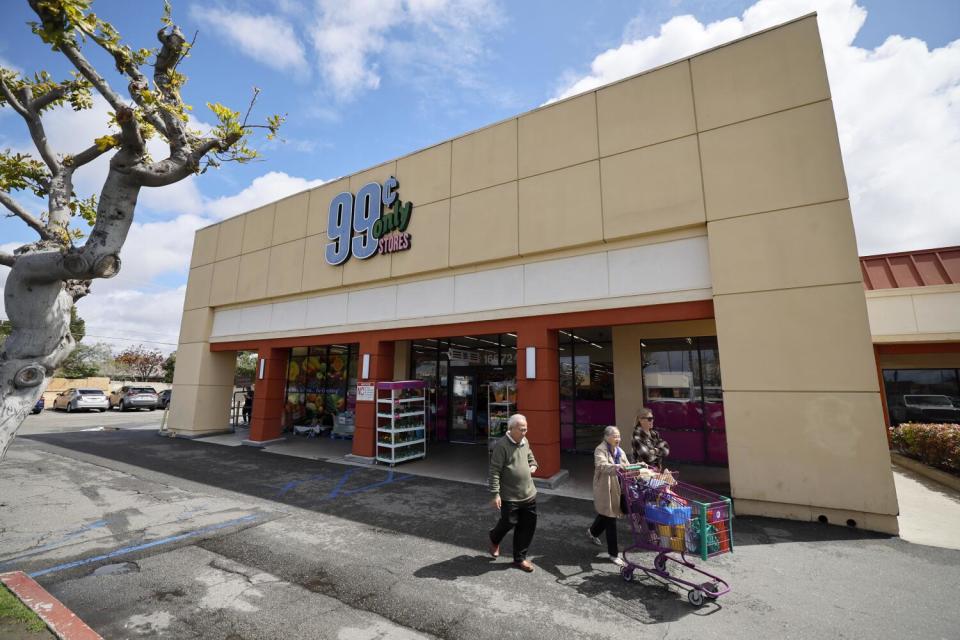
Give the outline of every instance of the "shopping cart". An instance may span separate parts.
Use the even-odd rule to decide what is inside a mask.
[[[624,550],[625,565],[621,570],[622,578],[630,583],[634,578],[634,572],[638,569],[649,575],[688,588],[688,601],[695,606],[700,606],[708,599],[715,599],[729,592],[731,588],[726,581],[697,567],[686,555],[695,554],[704,560],[733,550],[732,511],[730,499],[698,487],[677,481],[671,471],[661,471],[641,465],[631,465],[618,471],[633,536],[633,545]],[[668,570],[668,561],[676,564],[710,579],[704,583],[692,582]],[[629,557],[649,550],[656,552],[652,567],[643,566]]]

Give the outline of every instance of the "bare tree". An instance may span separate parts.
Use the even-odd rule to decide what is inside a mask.
[[[165,9],[156,49],[133,49],[122,43],[117,29],[90,12],[90,0],[27,0],[39,20],[31,25],[35,34],[76,68],[72,79],[57,82],[44,71],[30,77],[0,67],[0,108],[10,107],[24,120],[39,157],[0,151],[0,204],[36,232],[39,238],[9,254],[0,252],[0,264],[10,268],[3,295],[10,331],[0,353],[0,459],[55,370],[76,346],[70,331],[70,309],[77,300],[89,293],[93,280],[115,276],[121,268],[119,255],[132,223],[138,195],[142,188],[167,186],[224,161],[249,161],[257,155],[247,144],[251,129],[258,127],[275,136],[283,118],[271,115],[264,125],[247,125],[247,117],[216,103],[208,104],[219,124],[207,135],[188,127],[187,107],[179,94],[186,79],[177,68],[192,47]],[[49,143],[44,129],[43,114],[54,107],[69,105],[76,111],[92,108],[94,90],[112,107],[113,125],[77,154],[58,154]],[[73,172],[106,153],[112,153],[107,177],[98,198],[79,199],[73,190]],[[82,52],[87,45],[106,50],[127,85],[126,97],[115,91]],[[46,200],[46,212],[34,213],[12,196],[14,191],[29,191]],[[156,135],[166,143],[168,157],[154,161],[147,151],[147,140]],[[71,222],[84,218],[92,227],[85,241]]]
[[[116,362],[123,367],[130,371],[137,381],[144,381],[157,376],[162,371],[165,358],[160,351],[148,349],[142,345],[126,349],[116,356]]]

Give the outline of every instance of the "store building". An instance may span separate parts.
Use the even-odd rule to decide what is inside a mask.
[[[375,404],[356,397],[371,382],[417,378],[427,382],[431,439],[483,443],[504,400],[528,417],[530,439],[545,479],[561,472],[561,450],[591,450],[606,423],[631,431],[638,408],[651,406],[676,461],[728,466],[737,513],[835,522],[896,533],[898,509],[885,438],[883,407],[831,97],[814,14],[758,34],[452,139],[200,230],[196,235],[183,315],[170,425],[179,435],[196,436],[224,430],[237,350],[254,350],[259,358],[250,440],[264,443],[326,410],[354,423],[353,454],[372,458],[377,450]]]
[[[960,246],[861,257],[866,299],[877,363],[883,382],[882,392],[887,425],[896,425],[906,421],[953,422],[960,420]]]

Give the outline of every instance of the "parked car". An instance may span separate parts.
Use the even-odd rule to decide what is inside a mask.
[[[168,389],[161,391],[158,395],[158,404],[159,408],[164,409],[168,408],[170,402],[172,390]]]
[[[53,410],[64,410],[68,412],[72,412],[82,410],[89,410],[106,411],[109,407],[109,401],[105,393],[101,389],[78,388],[71,388],[62,392],[55,397],[52,406]]]
[[[960,408],[955,407],[948,396],[940,395],[903,395],[904,422],[939,423],[960,423]]]
[[[117,408],[122,411],[145,408],[154,411],[158,406],[159,400],[158,395],[155,389],[151,387],[129,386],[123,386],[119,390],[115,391],[110,395],[109,402],[111,408]]]
[[[45,406],[45,398],[41,395],[37,402],[32,410],[32,414],[39,414],[44,410]]]

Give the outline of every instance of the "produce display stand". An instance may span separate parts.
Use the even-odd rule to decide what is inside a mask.
[[[398,463],[424,458],[426,453],[425,406],[425,382],[418,380],[409,381],[379,382],[376,388],[377,444],[376,461],[392,466]]]
[[[516,412],[516,385],[514,381],[506,381],[504,382],[491,382],[488,387],[488,449],[492,450],[498,440],[506,434],[509,417]]]

